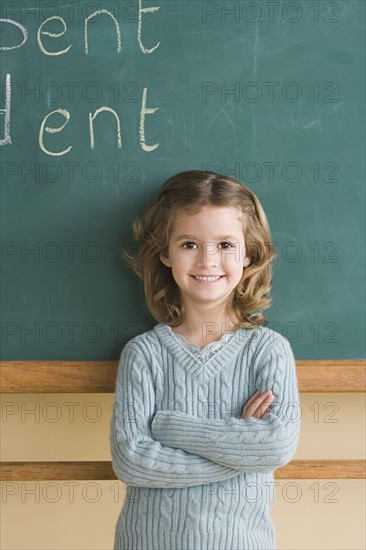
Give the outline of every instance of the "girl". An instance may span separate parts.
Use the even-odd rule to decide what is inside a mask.
[[[120,357],[110,435],[113,468],[118,478],[127,484],[126,498],[116,525],[114,550],[262,550],[275,548],[275,531],[269,512],[274,495],[273,470],[288,463],[296,451],[300,429],[299,399],[294,358],[290,344],[286,338],[265,326],[268,318],[252,310],[268,308],[271,303],[271,262],[276,256],[266,216],[258,199],[249,188],[232,178],[205,171],[194,170],[180,173],[167,180],[141,220],[137,218],[132,226],[138,244],[136,255],[125,253],[126,261],[143,281],[147,308],[158,323],[150,330],[133,338],[125,345]]]

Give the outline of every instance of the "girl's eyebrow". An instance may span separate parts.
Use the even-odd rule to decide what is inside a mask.
[[[196,239],[198,238],[191,234],[180,234],[182,235],[178,235],[175,239],[175,241],[177,241],[185,239],[191,239],[198,240]],[[216,239],[217,240],[231,239],[235,240],[239,240],[238,237],[231,235],[225,235],[223,236],[217,236]]]

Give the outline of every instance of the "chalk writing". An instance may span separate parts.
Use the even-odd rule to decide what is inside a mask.
[[[53,157],[65,156],[74,148],[70,144],[62,150],[54,150],[50,136],[45,144],[46,136],[61,133],[69,122],[72,123],[72,111],[65,108],[65,105],[60,105],[54,110],[46,114],[40,124],[38,136],[39,149],[46,155]],[[52,58],[69,54],[74,44],[70,43],[62,49],[51,48],[51,42],[67,35],[68,29],[65,19],[60,15],[54,15],[41,22],[37,31],[37,41],[32,43],[38,45],[41,54]],[[108,16],[115,30],[117,45],[116,51],[119,55],[122,51],[122,39],[120,26],[116,16],[106,9],[98,9],[84,18],[84,52],[85,56],[90,56],[89,31],[90,23],[98,24],[96,20],[98,16]],[[89,127],[90,149],[96,149],[96,141],[94,123],[101,113],[111,113],[114,118],[114,125],[116,129],[116,140],[118,149],[122,149],[122,134],[120,116],[115,110],[106,105],[102,105],[93,112],[89,112]],[[159,147],[159,143],[149,144],[146,141],[145,129],[146,117],[155,113],[160,107],[148,107],[147,102],[148,87],[144,87],[142,92],[141,105],[139,116],[139,143],[142,150],[149,152],[154,151]],[[5,91],[5,107],[0,109],[0,115],[4,115],[4,127],[3,136],[0,140],[0,145],[13,145],[10,132],[11,108],[11,75],[7,73]],[[142,0],[139,0],[138,10],[137,38],[140,51],[145,55],[151,54],[159,48],[160,40],[151,48],[145,47],[142,40],[143,28],[143,15],[155,13],[160,10],[160,6],[143,7]],[[0,50],[8,51],[21,48],[27,42],[29,34],[26,27],[13,19],[0,18],[0,23],[13,26],[21,31],[21,36],[16,44],[1,45]],[[51,120],[59,116],[63,117],[63,122],[59,125]],[[103,121],[111,118],[103,116]]]

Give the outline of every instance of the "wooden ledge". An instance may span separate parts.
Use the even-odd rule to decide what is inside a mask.
[[[6,462],[0,463],[0,481],[11,481],[15,482],[22,481],[67,480],[117,480],[110,461],[101,461],[99,462]],[[366,479],[366,460],[295,460],[276,470],[273,476],[277,479]]]
[[[118,361],[5,361],[0,363],[0,388],[2,393],[114,393]],[[366,364],[364,360],[298,360],[296,364],[299,392],[364,392],[366,388]]]
[[[366,479],[366,460],[359,460],[295,460],[283,467],[275,471],[274,477],[277,479]]]

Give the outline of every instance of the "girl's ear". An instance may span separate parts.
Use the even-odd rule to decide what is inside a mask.
[[[169,259],[161,254],[160,253],[159,257],[161,261],[166,267],[170,267],[170,263]]]
[[[251,262],[250,258],[247,257],[244,261],[244,267],[247,267]]]

